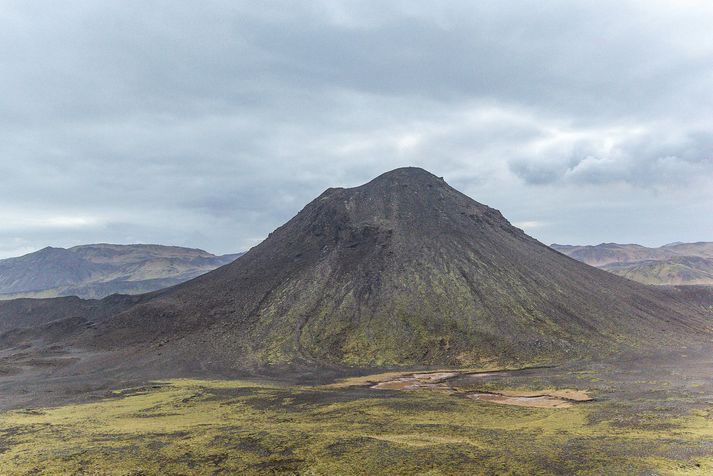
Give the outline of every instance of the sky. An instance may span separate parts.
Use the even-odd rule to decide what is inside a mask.
[[[359,185],[390,169],[411,165],[425,168],[478,201],[501,210],[510,221],[545,243],[589,244],[615,242],[661,245],[672,241],[713,241],[713,4],[707,1],[512,0],[508,1],[270,1],[0,0],[0,258],[24,254],[48,246],[70,246],[93,242],[169,244],[202,248],[215,253],[244,252],[329,187]]]

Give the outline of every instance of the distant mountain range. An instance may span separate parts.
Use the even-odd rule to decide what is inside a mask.
[[[0,299],[11,299],[23,297],[41,298],[67,296],[78,296],[84,298],[101,298],[115,293],[138,294],[156,290],[184,282],[235,260],[242,254],[217,256],[202,250],[170,246],[139,244],[135,245],[91,244],[64,249],[50,247],[19,257],[0,260]]]
[[[579,246],[552,244],[552,248],[575,259],[641,283],[661,285],[713,285],[713,242],[682,243],[678,242],[655,248],[650,248],[635,244],[627,244],[605,243],[597,245]]]

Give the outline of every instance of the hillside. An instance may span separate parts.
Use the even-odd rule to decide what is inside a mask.
[[[696,301],[680,289],[645,286],[589,266],[558,253],[512,226],[498,211],[472,200],[421,168],[396,169],[356,188],[330,188],[237,261],[177,286],[138,296],[112,296],[96,302],[72,298],[0,302],[0,372],[15,376],[31,368],[38,375],[71,379],[91,375],[97,382],[190,375],[274,375],[303,382],[306,375],[321,379],[352,369],[406,366],[538,365],[624,353],[642,353],[693,346],[711,340],[711,321],[706,292]]]
[[[407,168],[389,172],[360,187],[329,189],[236,262],[181,285],[154,294],[145,301],[83,333],[74,345],[100,350],[121,352],[129,345],[132,349],[129,360],[144,367],[204,371],[209,368],[260,369],[269,366],[327,367],[331,366],[466,365],[487,361],[540,362],[574,358],[578,356],[693,342],[710,332],[709,315],[681,300],[675,292],[646,287],[564,257],[511,225],[498,211],[474,201],[423,169]]]
[[[96,301],[73,297],[0,301],[0,408],[53,404],[105,396],[108,389],[143,385],[148,380],[176,377],[227,378],[256,376],[304,385],[379,369],[468,368],[506,368],[563,364],[606,359],[637,359],[650,354],[694,350],[710,343],[713,295],[707,287],[654,287],[642,285],[565,257],[512,226],[498,211],[474,201],[423,169],[408,168],[391,171],[359,187],[329,189],[235,262],[176,286],[136,296],[115,295]]]
[[[713,243],[707,242],[697,243],[676,243],[656,248],[648,248],[640,245],[607,243],[593,246],[576,246],[552,244],[552,248],[578,260],[632,280],[646,284],[665,285],[713,285]]]
[[[139,294],[171,286],[188,280],[232,261],[240,255],[215,256],[202,250],[158,245],[129,245],[91,244],[66,249],[49,247],[21,257],[0,260],[0,299],[11,299],[23,297],[42,298],[76,295],[85,298],[100,298],[116,293]]]

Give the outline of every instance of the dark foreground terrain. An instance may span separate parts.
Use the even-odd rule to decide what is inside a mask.
[[[625,360],[517,370],[467,369],[460,373],[418,373],[417,386],[411,372],[403,371],[343,379],[331,384],[300,385],[282,380],[163,380],[108,392],[108,382],[91,381],[84,386],[51,384],[67,398],[74,392],[84,403],[45,408],[6,410],[0,414],[0,465],[3,474],[406,474],[710,474],[713,470],[713,354],[699,350]],[[546,404],[554,395],[560,404]]]

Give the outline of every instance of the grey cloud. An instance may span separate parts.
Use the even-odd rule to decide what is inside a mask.
[[[662,130],[638,134],[606,146],[602,143],[608,141],[606,136],[576,142],[544,151],[545,157],[537,156],[512,160],[509,164],[510,170],[517,176],[530,184],[547,184],[562,182],[605,185],[609,183],[622,182],[641,187],[652,188],[678,186],[713,177],[713,134],[693,130],[681,137],[670,137]]]
[[[510,168],[513,173],[528,183],[534,185],[549,184],[557,181],[562,175],[561,167],[544,164],[534,163],[521,160],[519,161],[514,161],[510,163]]]
[[[360,14],[371,20],[359,28],[328,20],[311,2],[272,2],[262,2],[258,12],[252,2],[206,2],[199,8],[181,4],[163,9],[145,2],[81,3],[70,8],[50,2],[29,4],[3,36],[20,45],[8,60],[18,68],[17,80],[37,94],[37,109],[50,115],[95,116],[102,113],[187,112],[209,113],[224,107],[257,107],[273,101],[276,92],[342,88],[372,94],[415,95],[455,101],[476,96],[551,108],[589,107],[589,115],[634,113],[667,104],[675,92],[660,88],[663,83],[690,83],[711,69],[708,61],[688,58],[653,31],[633,19],[647,10],[618,2],[516,2],[507,7],[489,2],[453,2],[446,8],[439,2],[419,2],[419,7],[383,8],[383,2],[366,2],[361,8],[344,1],[346,16]],[[23,36],[25,30],[40,34]],[[26,109],[24,101],[14,109]]]
[[[329,1],[229,1],[184,2],[106,1],[26,2],[0,1],[0,224],[0,255],[47,245],[68,245],[91,241],[152,241],[200,246],[219,253],[249,248],[328,186],[353,186],[396,166],[419,165],[435,172],[480,200],[502,209],[513,221],[548,223],[530,231],[545,241],[566,241],[573,228],[612,228],[602,211],[598,220],[576,220],[585,204],[576,188],[582,184],[623,204],[635,202],[662,209],[661,187],[692,197],[707,196],[711,159],[713,44],[708,33],[713,10],[700,3],[675,9],[666,2],[562,1],[543,2]],[[708,238],[713,218],[665,238],[669,241]],[[35,216],[55,224],[44,228],[21,218]],[[558,212],[575,218],[570,223],[557,218]],[[622,183],[633,189],[619,193]]]

